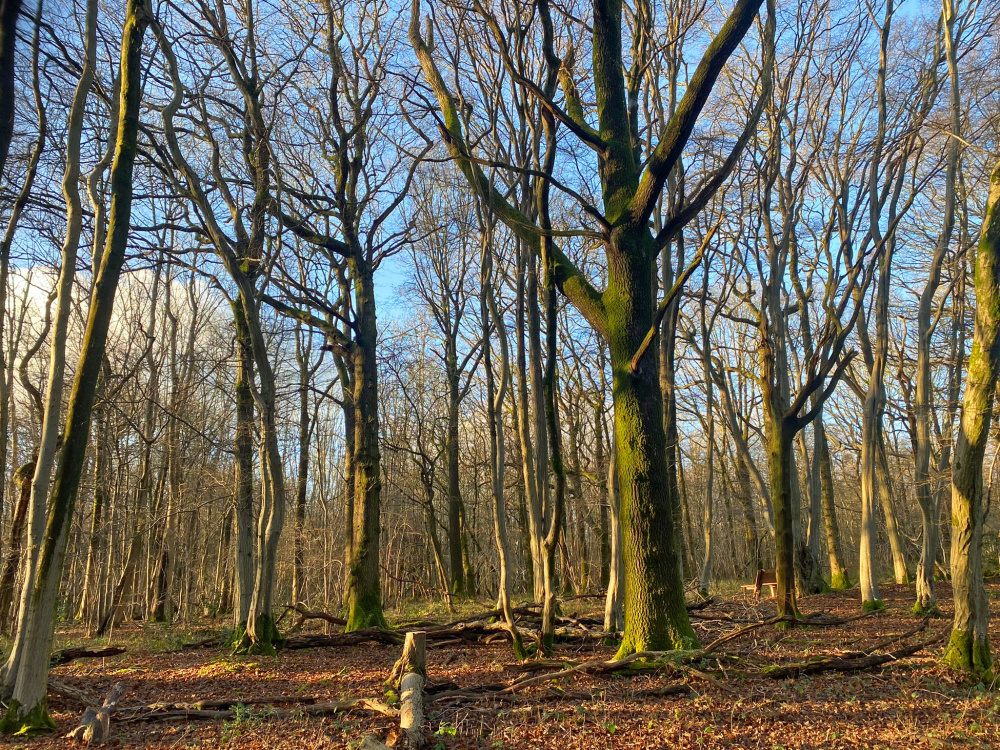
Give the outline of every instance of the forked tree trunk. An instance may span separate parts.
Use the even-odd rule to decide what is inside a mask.
[[[649,236],[644,227],[640,236],[614,236],[608,249],[609,263],[608,290],[605,294],[613,382],[617,468],[620,493],[624,574],[624,637],[618,653],[623,656],[638,651],[696,647],[698,641],[687,616],[680,565],[675,507],[670,500],[666,441],[663,429],[662,399],[656,357],[643,357],[632,372],[632,360],[654,323],[655,307],[652,293],[654,268],[648,250]]]

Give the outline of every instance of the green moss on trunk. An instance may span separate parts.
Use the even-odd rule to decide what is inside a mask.
[[[850,589],[852,585],[850,581],[849,576],[846,570],[843,570],[832,576],[830,586],[831,590],[846,590]]]
[[[50,716],[47,709],[47,700],[44,696],[31,710],[24,712],[18,700],[12,700],[5,716],[0,723],[0,733],[4,734],[24,736],[54,731],[57,726]]]
[[[953,630],[943,661],[948,665],[960,670],[965,671],[989,680],[993,679],[993,670],[992,659],[988,640],[973,638],[970,633],[958,630]]]
[[[880,598],[878,599],[870,600],[862,602],[862,612],[867,613],[871,612],[882,611],[886,609],[885,602]]]
[[[943,617],[943,614],[936,604],[929,606],[925,606],[920,601],[916,601],[912,609],[913,614],[920,617],[930,616],[933,617]]]
[[[247,629],[240,627],[242,631],[237,639],[234,633],[233,645],[233,655],[275,655],[278,649],[285,645],[285,640],[279,631],[273,617],[269,614],[262,614],[257,617],[253,636]]]

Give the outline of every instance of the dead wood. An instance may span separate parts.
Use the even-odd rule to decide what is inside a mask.
[[[181,720],[230,720],[237,716],[236,705],[251,705],[251,701],[243,700],[236,700],[229,704],[234,708],[226,709],[175,708],[159,709],[157,704],[120,709],[121,721],[130,723]],[[398,717],[398,711],[378,701],[360,698],[333,703],[319,703],[301,705],[294,709],[275,709],[260,713],[262,718],[281,720],[298,715],[319,716],[355,712],[370,712],[392,717]],[[282,699],[274,702],[292,702],[293,699]]]
[[[443,625],[431,626],[425,628],[429,638],[434,634],[455,629],[462,625],[484,621],[489,621],[494,620],[503,616],[503,611],[494,609],[489,611],[480,613],[456,620]],[[539,614],[541,611],[541,605],[525,605],[527,606],[517,607],[512,609],[512,614],[516,616],[521,616]]]
[[[158,702],[142,707],[152,711],[190,711],[228,709],[238,705],[250,706],[280,704],[294,704],[311,705],[316,704],[317,699],[310,696],[283,696],[279,695],[251,698],[202,699],[191,702],[174,702],[166,701]]]
[[[99,744],[106,740],[110,733],[110,718],[125,691],[125,683],[119,682],[114,685],[100,708],[88,707],[85,711],[80,723],[73,731],[65,736],[70,739],[81,741],[85,744]]]
[[[89,658],[101,658],[123,654],[127,648],[119,646],[107,646],[95,649],[91,649],[80,647],[63,649],[52,654],[50,660],[50,668],[62,665],[78,659]]]
[[[76,702],[86,707],[95,706],[101,702],[99,698],[85,690],[71,686],[60,681],[50,678],[48,684],[48,691],[59,696]]]
[[[194,650],[205,648],[210,648],[223,645],[225,642],[225,636],[221,634],[216,634],[193,642],[183,643],[175,652],[181,651]]]
[[[709,655],[723,645],[759,628],[784,623],[801,626],[820,627],[831,627],[845,624],[869,617],[873,613],[865,613],[845,618],[828,618],[818,614],[807,615],[802,617],[780,616],[753,623],[721,637],[712,642],[697,653],[699,658]]]
[[[300,605],[286,605],[282,617],[290,612],[294,612],[298,614],[298,618],[288,632],[295,633],[301,630],[305,623],[309,620],[316,619],[321,620],[334,625],[343,627],[347,625],[346,619],[340,618],[321,611],[314,610],[310,610]]]
[[[393,674],[399,673],[398,681],[400,696],[400,725],[407,748],[418,750],[426,745],[426,739],[423,733],[424,709],[424,687],[426,671],[426,633],[419,631],[407,632],[402,655],[393,670]],[[390,680],[395,680],[391,675]]]
[[[775,680],[832,671],[848,672],[866,670],[909,657],[942,640],[944,636],[938,636],[933,639],[905,647],[889,653],[873,653],[865,655],[854,655],[825,657],[805,662],[765,668],[762,674]]]
[[[372,627],[351,632],[325,635],[321,634],[311,634],[292,636],[287,639],[284,648],[292,650],[313,648],[350,646],[373,642],[388,645],[399,645],[403,640],[403,635],[395,631]]]

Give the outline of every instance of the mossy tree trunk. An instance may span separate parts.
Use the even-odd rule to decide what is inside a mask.
[[[380,550],[380,517],[381,483],[378,406],[378,365],[376,357],[376,312],[372,269],[362,256],[356,254],[350,262],[356,306],[355,339],[350,348],[353,366],[355,418],[354,443],[354,529],[353,548],[348,571],[347,605],[348,613],[346,631],[386,626],[382,605],[379,568]],[[360,247],[355,253],[364,253]]]
[[[659,141],[640,168],[638,121],[631,119],[623,71],[622,6],[619,0],[597,0],[593,6],[592,72],[596,91],[598,127],[589,125],[577,94],[571,68],[555,55],[551,23],[544,2],[538,10],[546,69],[550,75],[557,73],[567,100],[567,111],[543,104],[543,123],[557,122],[599,153],[603,214],[592,207],[588,211],[602,227],[607,269],[607,288],[601,293],[557,247],[550,234],[512,205],[471,157],[465,141],[462,122],[451,94],[421,33],[419,0],[413,0],[408,36],[442,113],[444,141],[469,183],[525,245],[540,251],[544,242],[546,263],[557,286],[604,339],[610,350],[625,567],[624,634],[619,655],[642,650],[689,647],[697,643],[685,609],[674,507],[668,493],[666,443],[657,357],[647,355],[654,346],[664,313],[687,278],[683,273],[658,307],[653,293],[657,286],[656,261],[660,251],[691,217],[676,217],[655,238],[648,228],[668,176],[674,169],[719,73],[757,16],[760,0],[740,0],[705,52],[674,115],[663,125]],[[503,32],[493,18],[485,18],[507,69],[521,77]],[[542,87],[531,83],[533,97],[549,101],[544,92],[551,76]],[[741,138],[735,151],[740,152],[747,140]],[[631,77],[631,86],[642,77]]]
[[[121,51],[121,71],[120,114],[111,179],[111,201],[108,238],[97,272],[85,329],[82,350],[69,400],[65,434],[52,491],[43,544],[40,553],[25,624],[25,648],[17,671],[12,699],[0,730],[6,732],[46,730],[54,727],[47,710],[46,696],[50,654],[54,632],[56,603],[68,536],[87,449],[92,411],[119,279],[128,243],[135,161],[141,97],[142,43],[150,12],[143,0],[130,0],[127,4]]]
[[[957,668],[982,675],[992,673],[992,660],[988,636],[989,606],[982,575],[982,543],[985,512],[983,493],[983,461],[990,434],[997,383],[1000,372],[1000,161],[992,172],[985,216],[975,258],[975,290],[976,304],[973,346],[968,365],[960,426],[956,443],[952,478],[951,567],[955,614],[952,633],[944,661]]]

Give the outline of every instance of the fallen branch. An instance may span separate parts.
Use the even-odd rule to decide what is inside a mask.
[[[319,716],[357,712],[370,712],[392,717],[398,717],[398,711],[380,702],[367,699],[353,699],[334,703],[326,703],[300,706],[294,709],[275,709],[265,713],[261,712],[262,717],[277,719],[286,719],[298,715]],[[121,721],[130,723],[181,720],[231,720],[238,714],[234,707],[241,704],[246,705],[246,701],[237,701],[232,709],[225,710],[211,709],[182,709],[154,710],[154,706],[141,706],[121,710]]]
[[[926,615],[923,619],[916,627],[905,633],[893,636],[890,636],[863,652],[865,655],[884,650],[888,646],[899,641],[904,640],[926,629],[932,615]]]
[[[269,697],[208,699],[203,699],[192,702],[158,702],[142,707],[151,711],[191,711],[228,709],[238,705],[248,706],[280,704],[293,704],[312,705],[317,703],[316,698],[309,696],[271,696]]]
[[[299,616],[296,622],[291,626],[290,633],[298,632],[309,619],[319,619],[331,624],[343,627],[347,626],[347,620],[320,611],[310,610],[300,605],[285,605],[285,614],[291,611],[297,613]]]
[[[114,685],[99,710],[89,706],[85,711],[80,723],[73,731],[66,735],[67,738],[83,742],[84,744],[101,743],[107,739],[110,733],[110,718],[125,691],[125,683],[119,682]]]
[[[760,628],[781,623],[786,623],[803,626],[820,627],[830,627],[845,624],[872,616],[871,612],[844,618],[824,618],[818,615],[809,615],[802,617],[780,616],[750,624],[717,639],[701,650],[699,658],[706,656],[716,650],[721,646],[746,634]]]
[[[227,636],[220,634],[215,634],[205,638],[194,642],[182,643],[180,647],[173,652],[180,652],[190,650],[195,650],[205,648],[209,648],[223,645]]]
[[[443,625],[435,626],[430,626],[425,629],[429,637],[435,634],[455,629],[459,626],[477,622],[494,620],[503,616],[503,612],[497,609],[480,613],[463,618]],[[512,614],[516,616],[522,615],[538,614],[541,610],[541,605],[529,605],[525,606],[512,608]]]
[[[63,649],[52,654],[50,660],[50,668],[66,664],[78,659],[89,658],[101,658],[119,655],[126,652],[126,648],[119,646],[107,646],[95,649],[90,649],[82,647]]]
[[[358,645],[364,643],[380,643],[386,645],[400,645],[403,640],[403,635],[395,631],[373,627],[345,633],[324,635],[320,634],[309,634],[289,637],[283,647],[292,650],[325,647],[338,647]]]
[[[85,690],[73,687],[50,677],[48,681],[48,691],[59,696],[76,702],[86,707],[94,706],[100,702],[99,698]]]
[[[393,671],[399,673],[398,683],[400,695],[400,726],[408,748],[415,750],[423,748],[426,743],[422,727],[424,719],[423,701],[424,685],[426,677],[426,634],[421,631],[407,633],[402,656]]]
[[[831,671],[861,671],[909,657],[942,640],[944,636],[938,636],[931,640],[905,647],[889,653],[827,657],[806,662],[765,668],[763,675],[775,679],[781,679]]]

